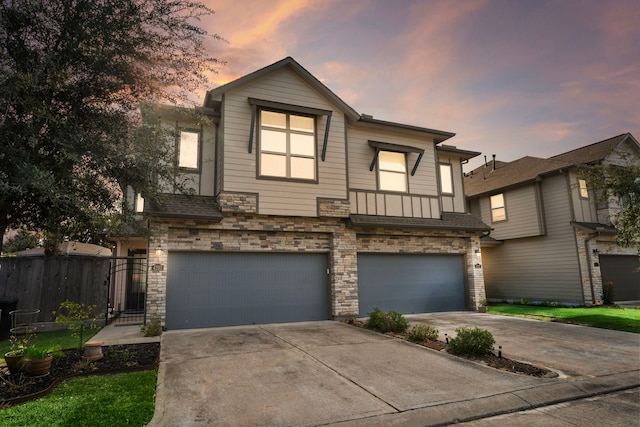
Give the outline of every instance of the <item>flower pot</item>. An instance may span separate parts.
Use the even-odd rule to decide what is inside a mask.
[[[104,343],[103,341],[89,341],[85,343],[85,347],[83,357],[84,360],[93,361],[99,360],[103,358],[102,347]]]
[[[17,353],[7,352],[4,357],[6,364],[11,374],[15,374],[21,371],[23,366],[23,361],[24,353]]]
[[[43,359],[24,359],[24,370],[29,377],[37,377],[44,376],[48,375],[53,360],[53,356],[49,355],[49,356]]]

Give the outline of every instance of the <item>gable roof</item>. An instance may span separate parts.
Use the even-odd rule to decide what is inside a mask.
[[[634,139],[630,133],[626,133],[598,142],[564,153],[549,158],[552,159],[568,162],[574,165],[585,164],[596,162],[605,158],[626,139],[629,138]]]
[[[283,59],[214,89],[207,91],[204,101],[203,107],[214,107],[215,103],[214,99],[225,93],[242,86],[282,68],[287,68],[293,72],[301,78],[319,93],[335,105],[346,115],[348,122],[375,128],[392,128],[406,132],[417,132],[421,134],[427,134],[434,139],[436,144],[455,136],[454,133],[400,123],[392,122],[376,119],[369,115],[364,114],[360,114],[347,104],[314,76],[291,57],[287,57]]]
[[[473,197],[520,185],[537,180],[543,175],[560,171],[578,165],[596,162],[604,159],[617,147],[624,141],[630,138],[634,143],[639,144],[630,133],[626,133],[545,159],[536,157],[526,156],[512,162],[497,162],[494,170],[491,164],[477,168],[465,176],[465,192],[468,197]]]
[[[233,81],[208,91],[205,96],[204,105],[205,107],[209,106],[211,100],[220,95],[234,89],[251,82],[281,68],[288,68],[300,77],[317,91],[327,98],[337,106],[352,120],[358,120],[361,116],[353,109],[291,57],[287,57],[283,59],[237,79]]]

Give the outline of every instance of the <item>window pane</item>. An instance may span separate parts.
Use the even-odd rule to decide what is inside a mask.
[[[261,151],[270,151],[282,153],[286,153],[286,133],[284,132],[274,131],[262,129],[261,134]]]
[[[502,207],[504,207],[504,198],[502,193],[493,196],[492,195],[490,200],[491,204],[491,208],[494,209]]]
[[[199,134],[194,132],[181,131],[180,135],[179,156],[179,167],[190,168],[198,168],[198,146]]]
[[[286,156],[275,155],[271,154],[261,154],[261,158],[260,165],[261,175],[275,176],[282,177],[286,177]]]
[[[445,164],[440,165],[441,189],[441,193],[446,193],[453,194],[452,169],[451,165]]]
[[[140,213],[144,211],[144,199],[140,193],[137,193],[136,195],[135,206],[135,212]]]
[[[496,222],[498,221],[502,221],[506,220],[506,213],[505,208],[500,208],[492,210],[492,221]]]
[[[290,129],[293,130],[299,131],[314,132],[314,119],[310,117],[291,115],[290,118]]]
[[[406,173],[405,162],[405,157],[404,153],[396,153],[392,152],[380,151],[378,159],[379,169],[382,171],[394,171],[399,172]]]
[[[291,178],[308,179],[315,179],[315,160],[309,158],[291,157]]]
[[[589,198],[589,197],[586,180],[582,179],[578,179],[579,183],[580,197],[585,198]]]
[[[304,135],[292,133],[290,136],[290,140],[291,146],[290,150],[291,154],[296,155],[314,156],[315,147],[313,135]]]
[[[262,110],[261,115],[261,124],[265,126],[280,128],[285,129],[286,127],[286,114],[267,111]]]
[[[399,191],[406,192],[406,175],[402,173],[381,171],[379,172],[380,186],[380,190],[391,191]]]

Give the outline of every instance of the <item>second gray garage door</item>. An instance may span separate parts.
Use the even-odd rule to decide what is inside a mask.
[[[465,296],[464,257],[457,255],[422,255],[400,254],[358,254],[358,284],[360,316],[366,316],[373,308],[378,307],[384,311],[394,310],[404,314],[445,311],[466,310]]]
[[[170,252],[168,261],[167,294],[167,315],[166,324],[168,329],[176,329],[302,321],[325,320],[330,317],[326,254],[270,253],[232,253]]]
[[[637,271],[640,266],[640,258],[635,255],[600,255],[600,265],[603,284],[609,281],[613,282],[614,294],[614,301],[636,301],[640,300],[640,272]]]

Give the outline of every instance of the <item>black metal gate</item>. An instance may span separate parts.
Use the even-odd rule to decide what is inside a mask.
[[[130,250],[128,257],[115,257],[111,258],[108,282],[108,309],[107,318],[109,323],[122,324],[144,324],[146,319],[147,267],[147,259],[146,250]]]

